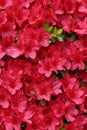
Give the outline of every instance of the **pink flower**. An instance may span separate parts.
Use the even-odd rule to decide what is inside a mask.
[[[67,0],[65,0],[64,3],[64,7],[67,14],[71,14],[75,13],[77,5],[76,7],[77,4],[76,3],[76,1],[71,0],[73,1]]]
[[[11,98],[11,97],[8,91],[4,88],[0,87],[0,106],[2,106],[2,108],[8,108],[10,104],[9,103],[9,102]]]
[[[49,45],[49,40],[51,36],[50,33],[46,32],[43,28],[41,28],[36,31],[38,31],[37,35],[37,39],[39,43],[39,45],[43,46],[44,47],[50,46]]]
[[[57,95],[62,93],[61,87],[62,85],[63,84],[59,81],[54,81],[53,86],[54,86],[53,89],[54,94],[56,94]]]
[[[58,15],[62,15],[64,13],[64,9],[63,6],[64,0],[54,0],[52,4],[52,6],[54,13]]]
[[[15,94],[18,89],[19,91],[21,87],[22,89],[22,84],[20,80],[22,72],[23,71],[13,71],[11,68],[10,70],[6,71],[8,70],[4,71],[3,70],[2,77],[2,81],[3,83],[2,84],[4,88],[6,88],[13,96]]]
[[[85,14],[87,13],[87,1],[85,0],[82,1],[80,0],[79,4],[80,4],[78,8],[78,11]]]
[[[83,59],[84,57],[83,56],[83,52],[75,52],[77,53],[72,54],[71,60],[72,62],[71,66],[71,70],[74,70],[78,68],[82,70],[86,67],[85,66]],[[77,57],[78,57],[78,58],[77,59]],[[78,59],[79,59],[79,60],[78,61]]]
[[[4,115],[4,110],[1,106],[0,109],[0,114],[1,112],[0,117],[0,128],[3,123],[4,119],[4,117],[3,119]]]
[[[52,111],[51,112],[50,106],[48,107],[44,107],[43,112],[42,110],[43,116],[43,125],[45,129],[47,129],[51,130],[55,129],[55,127],[60,125],[61,123],[61,118],[56,118],[56,117]]]
[[[65,104],[65,117],[68,122],[73,122],[74,121],[76,116],[77,116],[78,112],[79,111],[75,108],[75,104],[71,102],[68,102],[68,100]]]
[[[0,12],[0,27],[4,25],[7,21],[7,13],[5,12]]]
[[[54,86],[52,84],[53,80],[52,82],[51,79],[47,81],[45,81],[39,84],[35,84],[34,86],[36,94],[36,95],[39,100],[44,99],[48,101],[50,101],[50,96],[53,92],[52,87]],[[45,91],[44,92],[44,90],[45,90]]]
[[[28,111],[27,111],[24,113],[17,112],[13,111],[10,109],[6,112],[5,113],[5,121],[4,122],[6,130],[9,130],[15,128],[13,129],[19,130],[20,129],[20,125],[24,122],[31,124],[31,120],[29,119],[33,116],[32,112]]]
[[[76,128],[76,124],[77,123],[73,122],[68,125],[66,125],[65,129],[68,130],[78,130],[77,126]],[[80,130],[81,130],[81,129],[80,128]]]
[[[73,28],[74,32],[75,32],[80,35],[86,34],[87,26],[87,17],[77,17],[76,20],[76,26]]]
[[[27,124],[26,130],[30,130],[28,129],[32,130],[36,130],[34,129],[39,130],[37,129],[43,130],[44,124],[43,126],[43,122],[39,116],[40,115],[40,111],[38,115],[36,114],[37,115],[33,116],[31,120],[32,120],[32,124]],[[44,130],[46,130],[45,127]]]
[[[79,104],[83,103],[83,99],[84,91],[83,89],[79,88],[79,83],[76,79],[75,77],[71,77],[71,76],[67,74],[62,81],[64,83],[62,85],[65,92],[70,101],[72,101],[76,104],[78,105]]]
[[[20,6],[19,7],[16,5],[18,7],[14,7],[13,12],[13,16],[19,26],[22,26],[24,22],[28,19],[28,13],[29,15],[28,11],[27,11]]]
[[[83,71],[78,73],[80,75],[78,75],[80,79],[82,79],[83,82],[87,82],[87,71],[86,73],[83,69]]]
[[[62,18],[61,24],[62,22],[62,27],[66,32],[70,32],[74,27],[74,18],[70,15],[64,15]]]
[[[84,91],[77,87],[78,85],[74,86],[71,87],[73,88],[68,88],[66,89],[66,93],[70,100],[71,100],[77,104],[81,104],[83,101],[82,97],[84,93]]]
[[[35,0],[23,0],[23,5],[24,7],[29,8],[30,6]]]
[[[81,129],[86,130],[87,128],[87,120],[86,116],[80,115],[76,118],[75,124],[76,122],[76,128],[78,128],[79,130],[83,130]],[[79,126],[78,124],[79,122]]]
[[[15,112],[15,110],[21,112],[22,114],[25,110],[27,106],[27,100],[23,94],[23,92],[22,91],[18,91],[15,95],[12,96],[11,101],[11,107]]]
[[[55,70],[53,66],[52,67],[52,62],[51,61],[53,60],[49,59],[45,59],[47,60],[41,61],[43,62],[39,61],[39,66],[38,70],[40,74],[45,74],[46,77],[50,77],[53,70],[54,72]]]
[[[6,9],[6,8],[11,6],[13,1],[14,0],[0,0],[0,9]]]
[[[55,117],[60,118],[64,115],[65,111],[65,105],[62,101],[58,100],[56,100],[52,103],[51,108],[52,110],[55,116]]]
[[[3,24],[0,28],[0,35],[3,37],[15,37],[16,33],[15,31],[14,31],[16,26],[15,25],[13,22],[9,22],[9,20],[7,23]]]
[[[38,42],[34,39],[32,39],[32,34],[35,35],[35,31],[34,33],[33,30],[33,29],[28,30],[30,29],[27,29],[23,32],[25,33],[22,33],[19,37],[18,42],[20,46],[21,50],[22,50],[26,57],[27,58],[31,57],[29,58],[34,59],[36,58],[36,53],[39,49],[39,47]],[[30,37],[29,34],[29,32],[30,33]],[[33,31],[31,32],[29,31]]]
[[[42,8],[40,4],[39,5],[35,4],[34,3],[34,7],[33,5],[32,7],[29,11],[29,16],[28,21],[31,26],[35,26],[36,28],[36,25],[40,25],[38,24],[43,22],[43,13]],[[31,16],[31,14],[32,14],[32,15]]]
[[[1,41],[0,50],[0,58],[1,58],[6,54],[12,57],[13,58],[15,58],[21,55],[22,54],[21,50],[19,50],[18,46],[15,44],[13,40],[15,39],[11,38],[8,38],[7,37],[3,38],[3,40]]]
[[[59,119],[55,117],[52,113],[48,113],[50,114],[45,115],[43,120],[44,124],[44,127],[47,129],[51,130],[55,129],[56,126],[60,125],[61,121],[60,117]]]

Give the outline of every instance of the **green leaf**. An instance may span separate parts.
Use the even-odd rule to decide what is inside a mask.
[[[55,37],[51,37],[49,40],[50,43],[54,43],[55,41]]]
[[[21,129],[24,130],[25,130],[27,126],[26,127],[26,123],[22,123],[21,125]]]
[[[46,31],[49,31],[49,25],[46,23],[43,25]]]
[[[80,85],[86,85],[86,82],[84,82],[81,80],[79,80]]]
[[[52,34],[52,37],[57,37],[57,35],[56,34]]]
[[[59,80],[59,79],[58,75],[56,78],[55,76],[55,80]]]
[[[57,38],[59,42],[63,42],[64,40],[64,36],[62,35],[58,35]]]
[[[48,30],[48,32],[51,32],[53,28],[53,26],[50,26]]]
[[[59,71],[61,74],[63,78],[66,74],[66,71],[62,70]]]
[[[76,35],[74,33],[70,38],[71,42],[72,41],[76,40]]]
[[[58,29],[57,32],[58,35],[62,34],[63,30],[64,29]]]
[[[47,32],[51,32],[53,28],[53,26],[50,26],[46,23],[43,25],[45,29]]]
[[[31,91],[31,94],[35,95],[37,93],[35,91]]]
[[[62,126],[60,129],[61,130],[65,130]]]
[[[46,103],[46,100],[42,99],[41,101],[40,99],[40,103],[43,107]]]
[[[85,70],[87,73],[87,62],[85,65]]]
[[[54,27],[53,31],[52,35],[53,34],[57,35],[57,29],[58,28]]]

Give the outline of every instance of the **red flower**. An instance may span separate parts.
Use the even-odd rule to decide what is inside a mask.
[[[76,20],[76,25],[73,30],[75,30],[73,31],[80,35],[86,34],[87,26],[87,17],[77,17]]]
[[[7,13],[3,11],[4,12],[0,12],[0,27],[4,25],[7,21]]]
[[[67,32],[70,32],[74,27],[74,18],[70,15],[65,15],[62,17],[62,21],[61,21],[63,29]]]
[[[8,108],[10,104],[9,103],[9,102],[11,98],[11,97],[8,91],[5,89],[1,87],[0,88],[0,104],[2,107],[3,108]]]
[[[52,60],[50,59],[45,59],[47,60],[41,61],[43,62],[39,61],[39,66],[38,70],[40,74],[45,74],[46,77],[50,77],[53,70],[54,71],[58,71],[54,69],[57,69],[53,67],[52,64]],[[53,63],[53,65],[54,65],[54,64]]]
[[[48,101],[50,101],[50,96],[53,92],[52,88],[53,86],[52,82],[54,82],[50,80],[52,79],[48,80],[47,80],[39,84],[35,84],[34,86],[36,94],[36,95],[39,100],[44,99]],[[44,92],[44,90],[45,90],[45,91]]]
[[[55,116],[55,117],[60,118],[64,115],[65,111],[65,105],[62,101],[58,100],[56,100],[52,103],[51,108],[52,110]]]
[[[23,92],[22,91],[18,91],[15,95],[12,96],[11,101],[11,107],[14,111],[18,111],[22,113],[24,112],[27,106],[27,100],[23,94]]]
[[[4,117],[3,119],[4,115],[4,110],[1,106],[0,109],[0,114],[1,112],[0,117],[0,128],[3,123],[4,119]]]
[[[39,65],[38,68],[39,66],[38,70],[40,74],[45,74],[46,77],[50,77],[52,72],[53,71],[57,73],[58,73],[58,70],[63,70],[64,68],[63,67],[66,61],[64,58],[63,60],[63,58],[58,47],[59,46],[52,46],[54,47],[50,48],[50,51],[49,49],[46,53],[45,51],[45,57],[47,57],[43,60],[39,61]]]
[[[42,12],[43,8],[42,10],[40,3],[39,5],[36,4],[33,6],[32,7],[29,11],[29,16],[28,21],[31,26],[35,26],[35,28],[38,24],[43,22],[43,10]],[[32,15],[31,16],[31,14],[32,14]]]
[[[55,14],[60,15],[64,13],[63,5],[64,1],[65,0],[54,0],[52,4],[52,7]]]
[[[72,101],[77,104],[77,105],[82,103],[83,101],[84,90],[80,88],[79,89],[79,84],[77,80],[75,79],[77,78],[72,77],[72,79],[70,75],[66,75],[62,81],[63,81],[63,88],[66,94],[70,101]],[[67,76],[68,76],[68,77],[67,78]]]
[[[11,6],[13,1],[14,0],[0,0],[0,9],[6,9],[6,8]]]
[[[33,29],[28,30],[30,29],[26,29],[19,37],[18,41],[22,51],[23,51],[24,55],[25,53],[26,58],[27,58],[31,57],[29,58],[34,59],[36,58],[36,51],[40,50],[39,49],[39,46],[37,40],[31,38],[33,37],[32,34],[35,35],[35,32]],[[30,32],[31,30],[32,32]],[[30,35],[29,36],[29,34],[30,34]],[[34,31],[34,32],[33,32],[33,31]]]
[[[15,25],[13,22],[8,22],[4,24],[0,27],[0,35],[3,37],[15,37],[16,36],[16,32],[14,31],[16,26]]]
[[[64,3],[64,7],[66,11],[67,14],[71,14],[75,13],[76,9],[76,5],[77,5],[76,1],[65,0]]]
[[[24,9],[20,6],[18,8],[17,4],[15,8],[14,6],[13,12],[13,16],[19,26],[23,26],[21,25],[28,19],[28,15],[29,13]]]
[[[87,1],[85,0],[82,1],[80,0],[79,4],[80,4],[78,8],[78,11],[85,14],[87,13]]]
[[[35,0],[23,0],[23,5],[24,7],[29,8],[30,6]]]
[[[43,125],[45,129],[47,129],[51,130],[55,129],[55,127],[60,125],[62,121],[61,122],[61,118],[56,118],[56,117],[50,108],[50,106],[48,107],[49,106],[45,107],[44,108],[42,112],[43,114]]]
[[[0,0],[0,130],[18,130],[22,129],[31,130],[60,130],[64,129],[69,130],[87,130],[87,119],[86,115],[87,111],[87,72],[86,74],[87,66],[86,64],[87,60],[87,10],[87,0]],[[53,29],[49,32],[46,31],[43,26],[46,22]]]
[[[10,70],[6,71],[8,70],[4,71],[3,70],[2,76],[2,80],[3,84],[2,82],[3,87],[7,89],[12,95],[16,93],[17,90],[21,90],[19,89],[22,88],[22,84],[20,80],[20,79],[22,72],[23,71],[13,71],[10,67]]]
[[[14,129],[19,130],[20,129],[20,125],[24,122],[31,124],[31,120],[29,119],[33,116],[32,112],[28,111],[24,112],[26,113],[21,113],[13,111],[10,109],[9,110],[5,112],[5,121],[4,122],[6,130],[9,130]]]
[[[44,47],[50,46],[49,45],[49,40],[51,36],[50,33],[46,32],[43,28],[41,28],[37,30],[38,32],[37,37],[37,41],[38,39],[39,45],[40,45]]]
[[[6,54],[12,57],[13,58],[15,58],[19,56],[19,54],[20,56],[22,52],[19,50],[18,46],[14,43],[14,39],[13,38],[9,38],[5,37],[7,38],[3,38],[1,42],[0,49],[0,58],[1,58]]]
[[[73,122],[74,121],[76,116],[77,116],[78,112],[79,111],[75,108],[75,104],[71,102],[68,102],[68,100],[65,104],[65,117],[68,122]]]

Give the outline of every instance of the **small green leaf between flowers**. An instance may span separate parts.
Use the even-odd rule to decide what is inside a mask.
[[[46,23],[43,25],[45,29],[47,32],[51,32],[53,28],[53,26],[50,26]]]
[[[43,107],[46,103],[46,100],[42,99],[40,102],[40,103]]]
[[[54,27],[53,32],[52,34],[57,35],[57,29],[58,28]]]
[[[49,40],[50,43],[54,43],[55,41],[55,37],[51,37]]]
[[[64,29],[58,29],[57,32],[58,35],[62,34],[63,30]]]
[[[62,35],[58,35],[57,38],[59,42],[63,42],[64,40],[64,36]]]
[[[74,33],[70,38],[71,42],[72,41],[76,40],[76,35]]]
[[[60,129],[61,130],[65,130],[62,126]]]
[[[53,28],[53,26],[50,26],[48,30],[48,32],[51,32]]]
[[[85,70],[87,73],[87,62],[85,65]]]
[[[63,42],[64,40],[64,35],[62,34],[63,30],[62,28],[58,29],[55,27],[53,29],[53,26],[50,26],[46,23],[43,25],[46,31],[51,33],[51,38],[49,40],[50,43],[54,43],[56,41],[56,37],[57,38],[59,42]]]
[[[56,78],[55,76],[55,80],[59,80],[59,79],[58,75]]]
[[[49,29],[49,25],[46,23],[43,25],[46,31],[50,30]]]
[[[62,70],[59,71],[61,74],[63,78],[66,74],[66,71]]]
[[[35,91],[31,91],[31,94],[35,95],[37,93]]]

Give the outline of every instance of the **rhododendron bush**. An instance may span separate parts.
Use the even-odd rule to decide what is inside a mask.
[[[0,130],[87,130],[87,0],[0,0]]]

